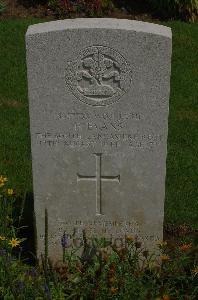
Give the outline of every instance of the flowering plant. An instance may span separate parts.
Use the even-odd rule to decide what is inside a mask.
[[[1,175],[0,180],[0,273],[0,299],[51,299],[55,300],[64,299],[93,299],[97,300],[110,299],[115,299],[126,300],[131,299],[146,300],[177,300],[186,299],[196,300],[198,292],[198,248],[197,241],[186,237],[175,243],[168,241],[160,241],[157,246],[159,253],[153,253],[144,248],[137,236],[125,236],[123,245],[118,245],[111,241],[104,238],[99,238],[93,237],[88,239],[85,231],[83,231],[82,240],[78,240],[78,246],[73,244],[70,239],[75,237],[75,229],[73,235],[69,235],[65,231],[60,239],[60,246],[63,251],[63,256],[62,261],[53,264],[48,256],[48,251],[45,252],[45,256],[39,264],[29,265],[22,260],[15,250],[20,254],[23,239],[18,238],[19,227],[16,227],[15,205],[13,205],[16,201],[16,193],[8,184],[6,176]],[[45,241],[46,251],[48,248],[48,240],[46,237]],[[47,224],[47,211],[46,209],[45,224]],[[45,230],[47,236],[48,230]]]

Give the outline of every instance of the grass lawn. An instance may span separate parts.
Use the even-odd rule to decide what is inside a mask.
[[[197,46],[198,28],[198,24],[189,24],[176,21],[170,22],[163,22],[163,25],[170,26],[173,31],[173,50],[170,107],[168,148],[166,190],[165,213],[165,220],[167,223],[186,224],[198,229],[198,105],[197,98],[198,84],[197,80],[198,76],[198,56],[196,56]],[[26,73],[25,50],[25,35],[28,25],[40,22],[42,20],[34,19],[0,21],[0,131],[0,175],[6,175],[9,179],[10,185],[20,191],[32,192],[32,183],[31,160],[28,103]]]

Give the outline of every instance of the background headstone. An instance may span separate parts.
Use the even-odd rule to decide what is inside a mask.
[[[163,239],[163,228],[168,117],[172,39],[170,28],[143,22],[113,19],[74,19],[33,25],[29,27],[26,36],[30,122],[33,170],[34,200],[37,234],[37,254],[44,253],[45,209],[48,215],[49,256],[55,259],[61,257],[61,238],[64,232],[71,235],[76,234],[69,241],[70,245],[79,244],[82,237],[82,229],[86,230],[88,235],[111,237],[114,243],[122,245],[125,234],[139,237],[147,248],[153,249],[157,240]]]

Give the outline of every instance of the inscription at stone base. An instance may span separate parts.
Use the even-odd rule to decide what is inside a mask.
[[[68,239],[67,248],[78,246],[83,246],[83,231],[85,231],[87,239],[90,240],[95,237],[98,236],[105,238],[113,244],[119,247],[123,247],[126,242],[126,237],[131,236],[134,240],[136,239],[142,243],[149,242],[153,243],[154,247],[160,240],[160,237],[153,235],[142,235],[139,226],[137,222],[133,221],[118,222],[118,221],[94,221],[87,221],[77,220],[72,222],[70,221],[61,223],[57,230],[56,234],[50,234],[48,237],[52,244],[57,246],[60,251],[61,247],[61,238],[66,231]],[[45,237],[44,231],[43,234],[40,234],[40,238],[44,241]]]

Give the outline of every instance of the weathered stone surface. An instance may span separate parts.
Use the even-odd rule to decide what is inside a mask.
[[[26,36],[30,118],[33,168],[34,195],[38,245],[38,257],[44,250],[44,222],[45,208],[48,213],[49,257],[59,258],[62,250],[60,241],[64,231],[70,235],[76,228],[75,237],[70,238],[69,245],[78,244],[82,236],[82,229],[86,229],[88,234],[111,236],[115,243],[121,244],[125,234],[138,235],[146,247],[152,248],[156,240],[162,239],[164,207],[169,95],[170,68],[171,62],[171,30],[167,27],[141,22],[113,19],[74,19],[33,25],[29,27]]]

